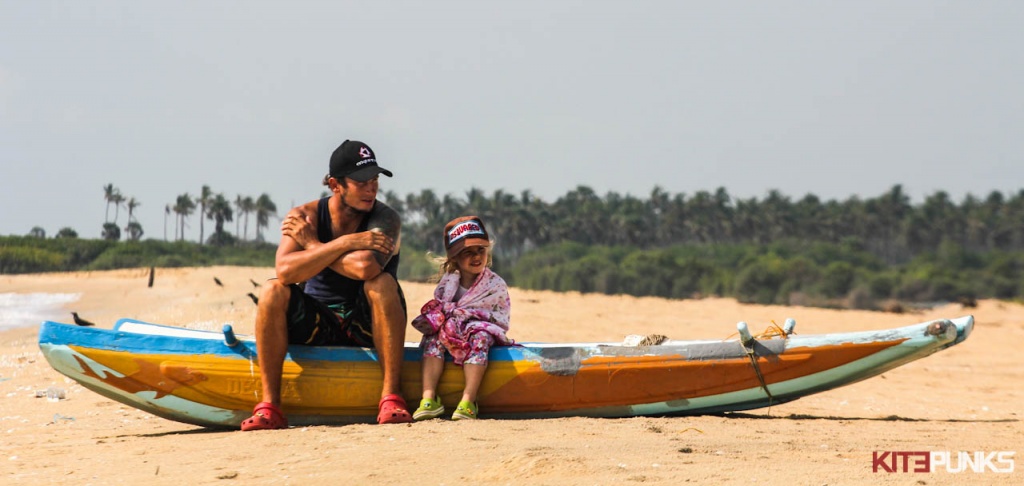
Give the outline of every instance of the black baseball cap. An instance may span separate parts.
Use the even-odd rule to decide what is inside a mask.
[[[392,172],[378,166],[374,153],[370,147],[361,141],[346,140],[334,151],[330,159],[329,175],[339,180],[346,177],[362,183],[382,174],[392,178]]]

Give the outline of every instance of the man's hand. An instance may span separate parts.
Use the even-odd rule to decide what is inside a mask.
[[[356,249],[370,250],[375,251],[387,256],[390,256],[395,249],[393,239],[384,233],[377,230],[371,230],[348,235],[353,245]]]
[[[314,245],[319,243],[316,230],[313,226],[309,216],[292,211],[283,221],[281,227],[282,236],[286,236],[292,238],[298,245],[304,249],[309,249],[310,245]]]

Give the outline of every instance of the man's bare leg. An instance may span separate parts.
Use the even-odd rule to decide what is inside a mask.
[[[255,326],[258,360],[262,380],[262,401],[269,402],[278,407],[281,403],[281,381],[283,364],[288,344],[286,314],[291,294],[291,288],[274,279],[268,281],[264,286],[259,300]]]
[[[403,360],[406,320],[406,315],[399,298],[398,283],[389,273],[382,273],[376,277],[364,282],[364,290],[372,311],[372,332],[375,347],[379,355],[383,373],[382,397],[391,394],[401,395],[401,371]]]

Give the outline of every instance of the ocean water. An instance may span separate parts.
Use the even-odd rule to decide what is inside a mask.
[[[78,293],[0,293],[0,331],[13,328],[37,325],[46,320],[52,320],[60,322],[72,322],[71,314],[62,306],[77,301],[82,295]]]

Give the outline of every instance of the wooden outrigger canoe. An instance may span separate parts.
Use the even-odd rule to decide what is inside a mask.
[[[618,343],[538,344],[494,348],[478,399],[485,418],[612,417],[686,415],[755,409],[781,403],[866,379],[964,341],[973,329],[972,315],[883,330],[815,335],[794,335],[792,319],[775,336],[753,338],[741,322],[739,340],[670,341],[648,346],[631,346]],[[39,332],[39,346],[52,367],[98,394],[167,419],[207,427],[238,427],[260,399],[260,379],[253,340],[236,338],[227,325],[222,333],[177,328],[124,319],[108,330],[44,321]],[[372,422],[376,416],[382,376],[375,351],[367,348],[291,346],[283,368],[282,408],[292,425]],[[412,407],[420,393],[420,353],[415,343],[406,343],[402,388]],[[461,395],[463,377],[460,368],[447,365],[438,392],[446,407],[454,407]]]

